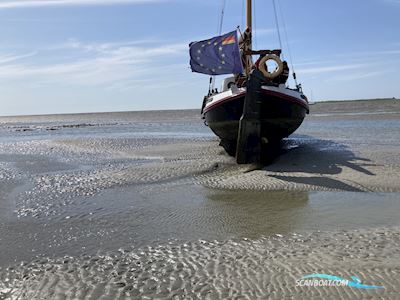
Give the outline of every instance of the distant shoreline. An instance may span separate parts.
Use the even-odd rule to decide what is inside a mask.
[[[147,110],[129,111],[131,110],[123,111],[108,111],[90,112],[62,113],[58,113],[50,114],[52,113],[44,114],[20,115],[1,115],[0,118],[9,118],[32,117],[53,116],[74,116],[78,115],[82,116],[87,115],[91,115],[98,114],[96,115],[113,114],[135,113],[144,113],[165,112],[169,112],[169,113],[185,111],[200,111],[200,108],[195,109],[197,108],[190,109],[187,108],[183,109],[169,109],[151,110]]]
[[[344,100],[323,100],[312,102],[316,104],[328,103],[332,103],[347,102],[354,102],[379,101],[387,101],[400,100],[400,98],[396,98],[392,97],[394,98],[380,98],[362,99]]]
[[[73,116],[71,115],[77,116],[92,115],[96,114],[98,115],[113,114],[136,113],[143,113],[166,112],[170,113],[186,111],[185,112],[191,111],[200,113],[200,104],[198,108],[169,109],[151,110],[145,110],[129,111],[131,110],[123,111],[104,111],[94,112],[58,113],[51,114],[49,113],[42,114],[22,115],[1,115],[0,118],[15,118],[31,117],[54,116]],[[320,104],[339,103],[343,102],[347,103],[360,102],[383,101],[389,101],[400,100],[399,98],[374,98],[370,99],[364,99],[342,100],[322,100],[310,102],[313,104]]]

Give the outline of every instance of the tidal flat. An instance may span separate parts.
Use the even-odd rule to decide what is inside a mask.
[[[197,110],[134,112],[11,117],[0,117],[0,299],[292,299],[396,299],[400,291],[400,150],[400,100],[379,100],[317,103],[311,106],[311,112],[298,132],[283,141],[269,166],[239,165],[225,153],[212,133],[203,123]],[[378,289],[360,289],[349,287],[296,287],[296,280],[313,273],[333,275],[348,279],[356,275],[365,284],[385,287]]]

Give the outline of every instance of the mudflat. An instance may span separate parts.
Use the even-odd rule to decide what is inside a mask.
[[[400,202],[400,100],[370,100],[363,101],[318,103],[312,106],[310,115],[296,134],[283,141],[269,165],[236,165],[234,159],[226,155],[196,110],[14,117],[0,117],[0,299],[65,298],[69,299],[162,298],[272,298],[329,298],[336,299],[395,298],[400,290],[399,272]],[[333,275],[348,279],[357,275],[365,285],[384,286],[378,290],[347,287],[296,287],[296,280],[313,273]]]

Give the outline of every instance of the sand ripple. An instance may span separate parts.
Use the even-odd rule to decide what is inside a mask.
[[[277,235],[273,237],[256,240],[232,240],[224,242],[210,241],[200,241],[181,244],[174,242],[165,245],[135,249],[121,249],[116,252],[105,253],[92,256],[66,257],[55,259],[44,258],[0,271],[0,299],[143,299],[147,298],[168,299],[231,299],[235,298],[254,299],[281,299],[285,298],[308,299],[356,299],[379,298],[394,299],[398,294],[399,279],[397,275],[400,270],[400,230],[392,229],[327,233],[314,233],[305,235],[295,234],[288,236]],[[363,290],[346,287],[295,287],[296,280],[310,273],[326,273],[344,277],[357,276],[366,284],[382,285],[386,289],[372,290]]]
[[[281,146],[281,152],[270,166],[237,165],[232,157],[227,156],[219,145],[217,140],[197,139],[110,138],[99,138],[28,141],[8,144],[11,148],[6,151],[4,144],[0,144],[0,154],[15,151],[14,155],[19,155],[15,164],[3,163],[0,167],[0,178],[13,179],[19,174],[31,183],[32,188],[18,196],[16,207],[18,216],[46,216],[56,214],[77,197],[82,196],[93,196],[107,189],[120,186],[134,186],[143,190],[152,190],[156,184],[158,189],[166,189],[172,185],[197,184],[216,189],[243,190],[335,191],[370,192],[400,192],[400,166],[391,160],[386,163],[376,161],[372,158],[367,159],[351,151],[348,146],[334,142],[307,137],[297,139],[289,139]]]

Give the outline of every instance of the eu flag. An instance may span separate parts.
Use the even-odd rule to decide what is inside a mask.
[[[190,44],[190,65],[193,72],[194,72],[212,75],[233,74],[243,73],[243,69],[239,47],[237,32],[233,31],[224,35],[215,37],[205,41],[194,42]]]

